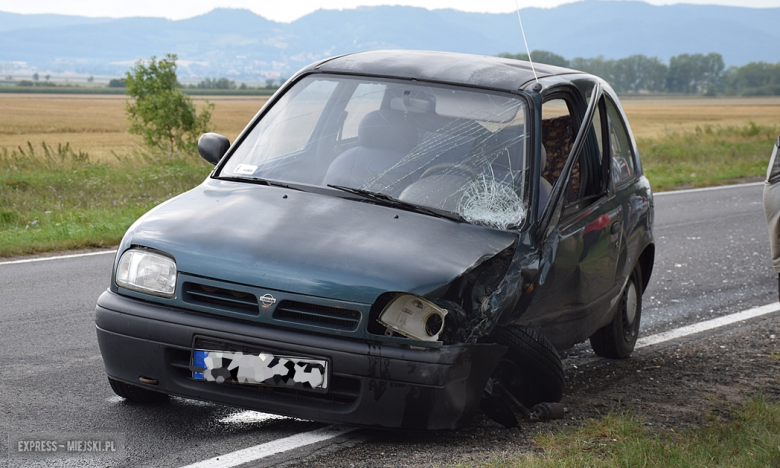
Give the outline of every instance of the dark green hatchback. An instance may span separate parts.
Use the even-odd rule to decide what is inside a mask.
[[[216,167],[203,184],[151,210],[129,229],[118,250],[110,288],[98,298],[96,320],[98,339],[111,386],[120,397],[139,402],[159,401],[174,395],[311,420],[384,428],[448,430],[464,425],[478,408],[505,425],[517,424],[512,412],[563,397],[563,371],[558,351],[589,339],[597,355],[628,358],[638,337],[642,296],[654,266],[653,197],[620,101],[607,83],[597,77],[559,67],[537,66],[535,75],[527,62],[501,58],[423,51],[375,51],[336,57],[310,65],[296,74],[271,98],[232,145],[222,135],[206,134],[199,140],[199,153]]]

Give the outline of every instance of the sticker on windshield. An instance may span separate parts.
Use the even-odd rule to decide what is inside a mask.
[[[249,175],[254,174],[258,166],[254,165],[244,164],[240,164],[238,165],[237,165],[233,172],[237,174],[242,174]]]

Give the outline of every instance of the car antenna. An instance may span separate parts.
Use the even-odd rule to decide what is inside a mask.
[[[538,77],[532,60],[531,55],[526,38],[522,21],[520,13],[519,8],[518,0],[515,0],[516,7],[516,11],[520,25],[523,38],[525,46],[529,60],[536,82],[539,83]]]

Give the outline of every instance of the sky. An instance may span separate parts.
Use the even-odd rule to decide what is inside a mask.
[[[245,8],[268,19],[280,22],[291,22],[318,9],[349,9],[361,6],[388,5],[399,5],[416,6],[431,9],[450,8],[463,11],[474,12],[503,13],[515,10],[515,0],[313,0],[289,0],[285,1],[253,0],[55,0],[0,0],[0,11],[26,14],[39,13],[50,13],[96,17],[152,16],[173,19],[182,19],[200,15],[218,7]],[[680,3],[729,5],[747,7],[780,7],[780,0],[688,0],[684,1],[664,0],[645,0],[649,3],[657,5]],[[571,3],[573,0],[516,0],[520,8],[533,7],[550,8],[566,3]]]

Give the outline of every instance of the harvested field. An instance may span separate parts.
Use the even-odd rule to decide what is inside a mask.
[[[42,142],[52,145],[69,142],[73,148],[87,152],[93,161],[100,161],[111,155],[111,151],[125,152],[141,144],[141,138],[127,133],[128,124],[124,111],[125,95],[71,95],[1,94],[0,102],[0,147],[13,148],[26,145],[28,141],[37,147]],[[675,132],[693,132],[697,126],[743,126],[751,121],[759,125],[774,126],[780,124],[780,97],[732,98],[661,98],[629,97],[622,101],[636,138],[659,138]],[[194,98],[197,105],[207,100],[216,104],[212,121],[217,131],[224,134],[232,141],[269,97],[262,96],[207,96]]]
[[[690,132],[695,130],[697,126],[736,126],[741,127],[751,121],[759,125],[774,126],[780,123],[780,97],[770,97],[740,98],[719,97],[715,98],[648,98],[634,97],[622,98],[621,102],[628,117],[635,138],[659,138],[675,132]]]
[[[0,102],[0,147],[13,148],[26,146],[28,141],[38,148],[42,142],[52,145],[70,143],[72,148],[89,153],[91,161],[110,160],[112,151],[119,153],[130,151],[142,143],[141,137],[129,134],[127,130],[129,124],[126,118],[124,109],[125,95],[25,95],[1,94]],[[232,141],[267,100],[265,96],[252,97],[242,96],[216,96],[193,99],[197,106],[207,100],[214,103],[215,107],[212,123],[218,132],[223,133]]]

